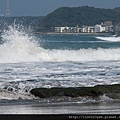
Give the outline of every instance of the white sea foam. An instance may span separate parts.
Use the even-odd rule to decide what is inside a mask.
[[[28,99],[27,100],[33,99],[37,99],[38,98],[32,95],[27,93],[25,94],[26,93],[22,93],[18,92],[20,93],[14,92],[13,92],[5,90],[0,90],[0,99],[8,99],[9,100],[18,99],[16,100],[21,99],[26,99],[24,100]]]
[[[31,62],[50,61],[56,62],[67,61],[91,61],[110,60],[120,60],[120,48],[116,49],[104,49],[100,48],[96,49],[89,49],[71,50],[47,50],[39,46],[41,45],[37,43],[34,36],[30,36],[26,33],[15,28],[11,27],[10,26],[8,31],[7,29],[2,35],[2,39],[4,43],[0,45],[0,63],[12,63],[27,62]],[[112,41],[112,38],[108,38],[109,40],[111,39]],[[118,39],[120,38],[115,38]]]
[[[9,27],[9,30],[3,31],[5,32],[1,35],[3,43],[4,44],[0,44],[0,63],[9,63],[7,64],[0,64],[0,99],[31,99],[35,98],[29,94],[30,90],[34,88],[45,87],[49,88],[50,87],[76,87],[93,86],[98,85],[120,83],[119,80],[119,74],[120,68],[119,64],[120,56],[120,48],[114,49],[104,49],[100,48],[96,49],[88,48],[90,49],[70,50],[59,50],[53,49],[55,50],[46,49],[42,48],[34,35],[30,35],[25,32],[24,29],[19,29],[15,27]],[[118,60],[117,62],[112,61],[113,60]],[[90,62],[87,62],[84,63],[84,61],[90,61]],[[103,95],[101,99],[105,98],[104,97]],[[106,61],[106,60],[110,60],[110,61]],[[91,62],[92,61],[94,61],[96,62]],[[13,64],[16,63],[18,64]]]
[[[29,62],[37,60],[37,53],[42,54],[43,49],[39,47],[39,45],[35,40],[34,36],[30,36],[24,32],[20,31],[15,28],[11,27],[10,26],[8,31],[7,29],[2,35],[2,39],[4,43],[0,45],[0,52],[1,50],[0,56],[1,58],[0,63],[5,63],[24,62],[31,61]]]
[[[120,41],[120,37],[95,37],[98,39],[106,41],[115,42],[119,42]]]
[[[101,96],[100,97],[100,101],[104,102],[113,101],[113,99],[109,97],[104,94]]]

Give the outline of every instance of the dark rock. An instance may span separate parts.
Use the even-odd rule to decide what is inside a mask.
[[[120,93],[107,93],[106,96],[110,97],[108,98],[116,99],[120,99]]]
[[[8,87],[7,90],[10,91],[14,91],[14,88],[12,87]]]
[[[97,97],[106,93],[115,93],[119,93],[120,89],[120,84],[116,85],[99,85],[92,87],[77,87],[61,88],[37,88],[33,89],[29,92],[32,92],[30,93],[41,98],[47,98],[55,96],[62,96],[75,97],[84,96],[88,96]],[[119,94],[115,94],[117,95]]]

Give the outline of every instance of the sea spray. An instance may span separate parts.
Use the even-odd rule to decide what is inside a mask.
[[[38,58],[37,57],[37,53],[41,53],[43,49],[39,47],[39,45],[35,39],[35,36],[32,36],[25,32],[25,30],[20,30],[18,26],[18,28],[11,26],[9,26],[8,29],[3,32],[1,37],[2,37],[3,44],[0,45],[0,49],[1,53],[0,54],[1,58],[0,63],[9,63],[26,62],[30,62],[37,61],[40,59]]]
[[[95,49],[90,48],[86,49],[72,50],[64,50],[52,49],[54,50],[46,49],[42,48],[39,41],[41,40],[39,39],[37,39],[34,34],[28,34],[24,28],[20,27],[15,27],[18,25],[13,25],[15,26],[9,26],[8,29],[3,32],[1,36],[2,38],[3,44],[0,45],[0,63],[11,63],[30,62],[41,62],[46,61],[55,62],[72,61],[76,62],[97,61],[116,60],[120,60],[120,48],[112,48],[105,49],[101,48]]]

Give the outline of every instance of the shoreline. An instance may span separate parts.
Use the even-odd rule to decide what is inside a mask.
[[[50,32],[31,32],[35,34],[49,35],[75,35],[88,36],[110,36],[114,34],[112,33],[64,33]]]
[[[42,34],[53,35],[77,35],[90,36],[105,36],[114,35],[111,33],[59,33],[51,32],[47,32],[49,33],[44,33]]]
[[[97,114],[95,115],[100,114],[100,115],[105,114],[119,114],[120,112],[119,106],[120,102],[116,102],[118,101],[114,102],[109,102],[93,103],[82,103],[84,104],[78,103],[70,103],[72,104],[68,103],[69,104],[65,103],[59,104],[60,103],[49,104],[51,103],[47,104],[44,103],[44,104],[38,102],[36,103],[23,104],[17,103],[19,104],[13,104],[9,103],[7,104],[8,105],[4,104],[0,106],[1,108],[0,114],[40,114],[38,115],[43,114],[55,115],[57,114],[62,115],[67,114],[65,115],[70,114]]]

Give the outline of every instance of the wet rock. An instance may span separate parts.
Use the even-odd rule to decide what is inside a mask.
[[[106,94],[111,93],[119,93],[120,89],[120,84],[116,85],[99,85],[92,87],[78,87],[62,88],[37,88],[33,89],[30,91],[32,95],[33,94],[35,96],[42,98],[47,98],[55,96],[62,96],[75,97],[84,96],[88,96],[97,97],[106,93]],[[116,94],[117,96],[119,95],[117,94]],[[110,97],[110,94],[109,95]]]
[[[14,91],[14,88],[12,87],[8,87],[7,90],[10,91]]]
[[[107,93],[106,96],[110,97],[108,98],[116,99],[120,99],[120,93]]]

